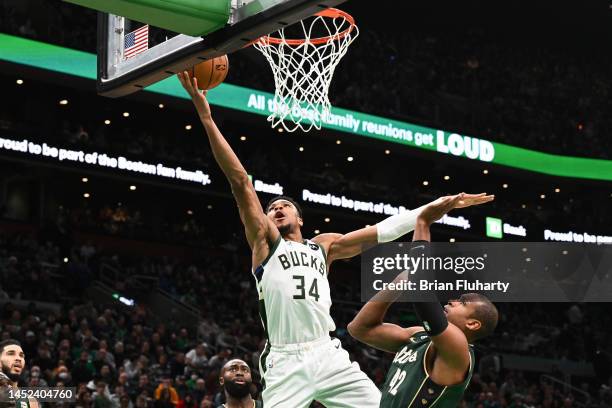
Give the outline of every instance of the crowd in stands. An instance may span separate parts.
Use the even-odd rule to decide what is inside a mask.
[[[612,145],[607,135],[612,128],[612,123],[606,114],[610,109],[611,82],[607,79],[612,67],[612,60],[607,57],[607,43],[584,35],[578,39],[562,36],[556,41],[527,35],[505,36],[505,28],[496,29],[490,25],[473,25],[466,27],[463,23],[423,26],[389,24],[383,29],[380,25],[363,30],[337,70],[330,94],[334,105],[457,131],[470,135],[540,150],[569,155],[609,158]],[[96,12],[55,0],[3,1],[0,22],[0,31],[38,39],[95,53]],[[232,67],[228,81],[246,86],[272,90],[271,74],[252,75],[252,69],[267,69],[265,64],[254,64],[253,56],[238,53],[232,56]],[[562,33],[566,28],[552,26]]]
[[[218,407],[224,397],[218,385],[219,370],[229,358],[243,358],[255,372],[252,394],[258,397],[261,387],[257,371],[257,360],[264,346],[263,335],[254,298],[254,283],[248,272],[248,258],[234,248],[217,245],[191,259],[178,259],[114,253],[93,242],[73,243],[65,261],[60,246],[35,233],[0,234],[0,278],[2,305],[1,339],[16,338],[22,341],[28,364],[22,385],[63,385],[78,387],[77,407]],[[610,407],[612,402],[610,362],[612,333],[605,325],[606,305],[520,304],[500,304],[501,322],[495,335],[478,346],[476,374],[465,396],[462,407]],[[92,303],[80,296],[93,280],[99,279],[102,263],[122,272],[113,289],[129,293],[130,275],[141,274],[157,277],[157,285],[177,299],[197,307],[204,317],[197,327],[186,327],[172,319],[155,319],[144,303],[132,308]],[[360,305],[356,301],[357,285],[331,280],[335,305],[332,310],[338,329],[335,334],[362,368],[381,386],[392,356],[375,351],[351,339],[345,328]],[[496,356],[503,352],[567,361],[588,361],[597,366],[597,378],[575,379],[572,383],[577,389],[569,389],[536,373],[505,370]],[[414,315],[402,305],[388,318],[404,325],[414,324]],[[14,303],[21,299],[27,302],[39,300],[61,302],[61,309],[42,310],[33,303],[19,307]],[[553,372],[550,376],[564,381],[568,378]]]

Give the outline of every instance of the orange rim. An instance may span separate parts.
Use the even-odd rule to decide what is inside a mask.
[[[330,18],[344,18],[350,25],[348,28],[341,32],[331,36],[322,37],[310,39],[309,42],[315,45],[325,44],[331,40],[339,40],[345,37],[355,29],[356,25],[354,19],[351,15],[341,10],[334,8],[327,8],[313,15]],[[281,39],[268,35],[260,37],[252,43],[274,44],[278,45],[282,43],[292,46],[298,46],[305,43],[307,39]]]

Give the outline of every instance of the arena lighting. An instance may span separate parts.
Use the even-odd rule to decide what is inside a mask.
[[[87,183],[88,182],[88,178],[87,177],[83,177],[82,180],[83,183]]]
[[[66,257],[63,259],[64,263],[68,263],[69,259]]]
[[[285,130],[281,127],[280,127],[276,130],[280,133],[283,133],[284,131]]]
[[[351,162],[355,159],[351,156],[349,156],[348,158],[347,156],[347,161]]]
[[[554,192],[555,190],[555,193],[560,193],[560,189],[559,188],[555,188]]]
[[[192,129],[192,125],[186,125],[185,128],[187,130],[191,130]]]
[[[332,220],[328,217],[327,217],[323,220],[327,223],[328,223]]]
[[[451,238],[450,237],[449,242],[454,243],[455,242],[455,238]]]
[[[320,232],[321,231],[317,229],[315,230],[314,231],[315,234],[319,234]]]
[[[122,114],[124,118],[125,116],[126,118],[130,116],[130,113],[129,112],[125,112]]]
[[[111,124],[111,121],[108,119],[107,118],[104,122],[104,124],[109,125]]]
[[[392,152],[388,149],[386,149],[385,152],[386,155],[388,155]]]
[[[18,85],[21,85],[25,82],[21,79],[17,79],[16,82]]]
[[[444,176],[444,180],[448,181],[449,179],[450,181],[450,176],[446,175]]]
[[[336,140],[336,144],[339,145],[342,143],[341,140]]]
[[[540,197],[541,199],[545,199],[546,197],[546,195],[545,194],[541,194]]]
[[[187,210],[187,214],[189,215],[193,215],[193,211],[191,210]]]
[[[299,149],[300,152],[303,152],[304,151],[304,147],[300,146]]]
[[[484,171],[483,169],[483,174],[486,174],[484,175],[488,174],[488,170],[486,168]]]
[[[161,109],[165,108],[164,107],[164,104],[161,103],[157,106]]]
[[[429,184],[429,183],[426,179],[425,182],[424,180],[422,184],[425,186],[428,186]]]
[[[67,99],[63,99],[59,101],[59,104],[62,105],[66,105],[68,104],[68,100]]]
[[[247,137],[246,139],[246,136],[241,136],[240,139],[242,141],[246,141]]]
[[[132,191],[134,191],[138,188],[134,185],[130,185],[129,189]]]
[[[127,298],[122,296],[117,293],[113,293],[112,296],[115,299],[124,304],[128,306],[133,306],[135,305],[135,301],[132,299]]]
[[[524,209],[526,209],[527,205],[526,207],[526,204],[522,204],[521,208],[522,207]]]
[[[207,209],[211,210],[213,207],[210,203],[208,206],[207,204]]]
[[[85,198],[89,198],[90,196],[90,194],[88,193],[84,193],[83,196]]]
[[[508,187],[508,184],[505,183],[501,186],[505,189],[509,188]]]

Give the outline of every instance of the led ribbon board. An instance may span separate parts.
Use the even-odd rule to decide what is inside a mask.
[[[373,138],[446,154],[549,175],[585,179],[612,181],[612,160],[592,159],[551,154],[484,140],[438,129],[430,128],[340,108],[333,108],[331,114],[324,119],[323,127],[351,134]],[[0,60],[26,65],[95,80],[96,76],[96,55],[62,47],[4,34],[0,34]],[[223,84],[208,93],[211,104],[223,107],[266,116],[274,109],[272,94],[229,84]],[[170,78],[148,87],[146,91],[187,99],[188,95],[184,91],[176,78]],[[308,115],[307,111],[300,114]]]

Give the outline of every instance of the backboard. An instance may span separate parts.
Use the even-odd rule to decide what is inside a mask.
[[[142,52],[126,59],[124,51],[125,35],[147,22],[145,17],[139,22],[105,12],[98,12],[98,94],[110,97],[120,97],[135,92],[205,60],[234,52],[241,49],[260,37],[297,22],[322,10],[342,3],[347,0],[226,0],[231,2],[228,21],[222,28],[213,31],[202,37],[164,31],[162,35],[168,38]],[[158,36],[161,30],[157,29]]]

